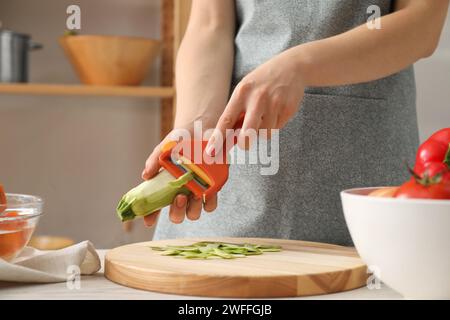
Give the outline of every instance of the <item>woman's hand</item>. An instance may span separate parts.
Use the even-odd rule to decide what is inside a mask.
[[[190,220],[198,220],[201,214],[202,208],[207,212],[211,212],[215,210],[217,206],[217,196],[214,196],[203,204],[201,199],[196,199],[181,194],[176,196],[169,210],[169,216],[171,221],[176,224],[182,223],[186,217]],[[148,158],[145,164],[145,167],[142,173],[142,177],[144,180],[148,180],[155,176],[160,169],[159,160],[159,156],[161,153],[161,147],[168,141],[171,134],[169,134],[153,151]],[[156,212],[152,214],[144,217],[144,224],[149,227],[153,226],[156,222],[160,212]]]
[[[248,139],[255,135],[251,135],[252,129],[257,134],[259,129],[267,129],[267,137],[270,138],[271,133],[271,129],[279,129],[285,126],[288,121],[295,115],[304,96],[304,83],[301,74],[294,65],[295,61],[290,55],[288,51],[276,56],[260,66],[243,78],[241,82],[237,85],[225,109],[218,122],[215,130],[209,141],[207,149],[207,153],[211,155],[221,150],[223,143],[223,138],[227,129],[232,129],[239,116],[242,112],[246,113],[241,132],[238,137],[238,145],[242,148],[247,149],[251,143],[247,143]]]
[[[189,22],[178,51],[176,65],[176,90],[177,102],[174,128],[190,128],[197,119],[202,121],[203,130],[214,128],[228,100],[232,75],[234,51],[234,41],[236,22],[234,0],[196,0],[192,2]],[[170,208],[170,219],[175,223],[181,223],[185,217],[193,221],[200,217],[202,206],[202,202],[179,194]],[[149,179],[155,175],[160,168],[158,160],[160,153],[160,146],[164,144],[164,140],[152,153],[149,157],[142,175],[143,179]],[[204,211],[211,212],[217,207],[217,198],[215,197],[203,204]],[[152,214],[145,218],[146,225],[151,226],[156,222],[158,214]],[[196,63],[192,63],[195,59]]]

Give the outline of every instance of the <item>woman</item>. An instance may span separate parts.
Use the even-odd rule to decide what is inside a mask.
[[[215,213],[201,215],[202,202],[182,195],[177,196],[168,215],[162,215],[156,231],[155,238],[168,238],[202,236],[248,236],[298,239],[349,245],[351,241],[340,206],[339,191],[356,186],[390,185],[399,184],[407,178],[404,161],[412,163],[418,140],[415,100],[415,85],[412,64],[432,54],[437,46],[450,0],[362,0],[317,1],[297,0],[270,1],[266,0],[194,0],[189,24],[178,54],[176,71],[177,110],[174,128],[192,129],[194,120],[201,120],[204,128],[216,128],[213,138],[233,127],[241,112],[246,114],[241,134],[250,129],[280,129],[279,172],[271,176],[261,176],[258,165],[232,165],[228,183],[220,193],[220,204],[215,197],[203,205],[205,211]],[[160,150],[159,145],[149,157],[142,175],[145,180],[151,178],[159,169],[157,161]],[[379,10],[382,17],[368,26],[367,19]],[[209,151],[219,149],[218,138],[209,141]],[[158,215],[147,216],[145,222],[149,227],[155,223]],[[185,216],[191,221],[181,224]],[[239,144],[245,146],[242,134]]]

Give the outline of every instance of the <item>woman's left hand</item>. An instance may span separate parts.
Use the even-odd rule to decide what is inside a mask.
[[[206,151],[211,155],[221,150],[227,129],[232,129],[240,115],[245,111],[245,117],[242,128],[238,138],[238,144],[242,149],[247,149],[251,143],[248,139],[255,136],[252,132],[260,133],[259,129],[267,129],[267,138],[271,137],[271,129],[281,129],[295,115],[304,96],[304,81],[301,73],[295,65],[295,60],[287,51],[276,56],[246,75],[236,87],[209,141]]]

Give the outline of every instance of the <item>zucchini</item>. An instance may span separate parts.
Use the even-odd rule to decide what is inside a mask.
[[[153,213],[171,204],[177,194],[182,194],[189,195],[191,192],[184,185],[194,178],[194,174],[190,171],[186,173],[177,179],[173,177],[170,173],[165,170],[161,170],[155,177],[142,183],[125,194],[120,201],[117,207],[117,214],[120,220],[122,221],[132,220],[137,217],[142,217]]]

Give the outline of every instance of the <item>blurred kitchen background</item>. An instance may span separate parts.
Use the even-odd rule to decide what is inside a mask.
[[[109,248],[127,242],[147,240],[152,237],[152,230],[143,227],[141,221],[137,221],[130,232],[125,232],[115,214],[115,206],[124,192],[140,182],[140,175],[145,159],[159,140],[160,126],[159,98],[143,98],[80,96],[13,95],[1,93],[0,98],[0,181],[9,192],[35,194],[42,196],[46,200],[45,215],[41,220],[36,234],[66,236],[78,241],[89,239],[99,248]],[[57,41],[66,29],[66,8],[72,4],[80,5],[82,12],[82,34],[126,35],[160,39],[160,0],[0,0],[0,19],[4,28],[30,34],[35,42],[43,43],[44,49],[30,53],[29,82],[79,84],[78,79]],[[439,47],[434,56],[415,65],[418,89],[418,111],[421,140],[436,130],[450,125],[450,24],[448,20]],[[152,67],[143,85],[159,85],[159,59]]]

